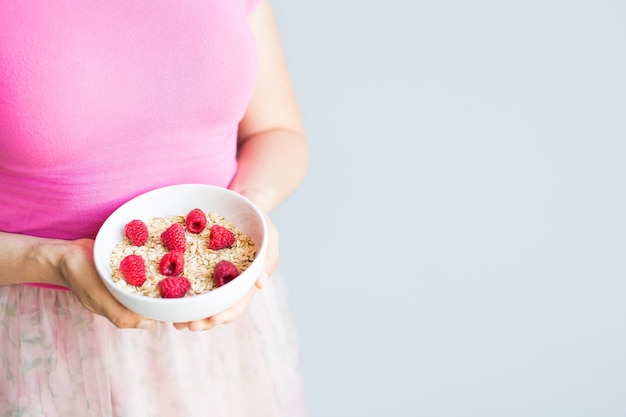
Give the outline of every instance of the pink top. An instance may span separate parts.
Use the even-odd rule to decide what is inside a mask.
[[[256,72],[255,44],[246,18],[258,0],[154,0],[149,2],[132,0],[62,1],[25,0],[21,1],[0,0],[0,230],[37,236],[70,239],[95,236],[100,225],[111,212],[125,201],[149,189],[179,183],[203,183],[227,186],[236,171],[236,141],[237,127],[252,93]]]

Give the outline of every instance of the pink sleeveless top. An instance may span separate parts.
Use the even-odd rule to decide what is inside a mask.
[[[255,43],[246,19],[257,0],[102,0],[90,1],[26,0],[20,1],[0,0],[0,231],[67,239],[94,237],[103,220],[123,202],[149,189],[179,183],[203,183],[227,186],[236,171],[236,145],[237,127],[252,93],[256,72]]]

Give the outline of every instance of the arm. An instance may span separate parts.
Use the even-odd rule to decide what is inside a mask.
[[[288,80],[286,68],[268,2],[264,1],[249,19],[256,37],[259,54],[259,74],[256,89],[245,116],[241,123],[238,158],[239,170],[232,182],[231,188],[247,196],[267,213],[275,207],[295,189],[303,178],[307,156],[307,150],[302,127],[294,95]],[[35,282],[59,285],[70,288],[83,305],[94,313],[104,316],[119,327],[151,327],[151,322],[128,310],[116,301],[106,289],[97,274],[92,257],[93,239],[82,239],[71,241],[48,239],[0,232],[0,285],[6,285]],[[232,308],[211,318],[197,322],[175,324],[177,328],[189,327],[194,330],[207,329],[218,323],[234,320],[247,306],[254,294],[254,288],[242,301]],[[264,278],[278,266],[278,235],[268,216],[270,231],[270,242],[265,274],[260,277],[257,286],[261,289]]]
[[[61,259],[65,256],[64,245],[68,242],[52,239],[45,239],[29,236],[0,232],[0,285],[6,285],[28,283],[41,283],[69,287],[58,267]]]
[[[286,63],[282,53],[278,34],[268,0],[263,0],[250,17],[250,24],[256,40],[259,59],[257,84],[245,115],[239,126],[238,153],[238,171],[230,184],[230,188],[246,196],[265,212],[269,228],[268,250],[265,265],[265,270],[247,295],[232,307],[210,318],[190,323],[175,323],[175,327],[180,329],[188,327],[192,330],[207,330],[218,324],[233,321],[247,308],[257,289],[262,289],[268,277],[278,267],[278,232],[267,214],[276,207],[296,189],[303,179],[306,169],[308,157],[308,149],[295,95],[290,82]]]
[[[104,316],[117,326],[121,328],[149,328],[153,326],[153,321],[146,321],[139,315],[123,307],[108,291],[98,276],[93,260],[93,239],[81,239],[73,241],[40,238],[31,236],[0,232],[0,285],[7,285],[29,283],[40,283],[57,285],[71,289],[80,302],[88,309],[94,313]]]
[[[295,95],[290,82],[286,63],[283,56],[279,38],[268,0],[263,0],[250,18],[250,24],[255,36],[259,58],[258,79],[256,87],[246,113],[239,127],[239,148],[238,153],[239,169],[231,184],[230,188],[245,195],[255,202],[263,211],[270,212],[295,190],[302,180],[306,170],[308,151],[303,127]]]

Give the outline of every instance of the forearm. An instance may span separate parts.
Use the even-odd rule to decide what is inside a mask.
[[[59,269],[60,262],[64,254],[64,247],[69,243],[61,240],[47,239],[24,235],[0,232],[0,285],[6,285],[26,283],[42,283],[67,286]]]
[[[308,151],[302,122],[294,90],[290,82],[287,65],[283,55],[278,32],[273,17],[269,1],[263,0],[249,19],[250,24],[256,40],[258,56],[258,74],[256,86],[245,114],[239,125],[238,152],[239,169],[229,187],[234,190],[248,197],[267,213],[271,211],[296,189],[302,180],[307,167]]]
[[[307,169],[308,155],[308,148],[304,134],[299,131],[284,129],[274,129],[253,135],[240,141],[238,153],[239,168],[231,184],[230,188],[250,198],[265,212],[269,212],[275,208],[296,189],[301,182]]]

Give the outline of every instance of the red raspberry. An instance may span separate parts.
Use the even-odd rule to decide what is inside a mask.
[[[120,262],[119,269],[121,273],[124,278],[130,285],[137,286],[141,286],[145,282],[146,278],[146,267],[144,259],[138,255],[132,254],[127,256]]]
[[[184,267],[184,257],[182,252],[176,251],[171,251],[164,255],[160,262],[159,267],[159,271],[162,275],[171,276],[176,276],[180,275],[183,271]]]
[[[236,266],[232,263],[226,260],[220,260],[216,265],[214,269],[214,283],[217,288],[231,281],[239,275],[240,273]]]
[[[171,276],[165,278],[158,283],[159,292],[162,298],[180,298],[184,296],[190,288],[191,284],[187,277],[181,276]]]
[[[144,222],[140,220],[133,220],[125,225],[124,230],[125,235],[129,240],[132,245],[137,246],[141,246],[145,244],[148,238],[148,228]]]
[[[167,229],[161,234],[161,240],[163,244],[167,249],[171,251],[176,250],[180,252],[185,252],[186,248],[186,238],[184,228],[180,223],[174,223]]]
[[[210,239],[208,245],[209,249],[218,250],[232,246],[235,241],[235,235],[231,231],[224,227],[215,223],[210,229]]]
[[[186,225],[187,229],[190,233],[199,234],[205,229],[207,221],[206,217],[203,211],[197,208],[195,208],[188,213],[186,219]]]

